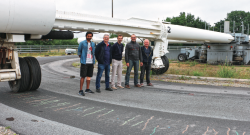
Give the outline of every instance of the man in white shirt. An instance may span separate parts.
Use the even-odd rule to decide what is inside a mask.
[[[95,43],[91,42],[92,36],[93,38],[93,33],[91,32],[87,32],[86,35],[86,40],[82,41],[79,45],[78,50],[78,54],[81,59],[81,65],[80,74],[81,78],[80,83],[80,88],[79,95],[85,96],[85,95],[82,89],[84,83],[85,77],[86,79],[86,88],[85,93],[95,93],[89,89],[90,82],[92,75],[93,77],[93,72],[95,61]]]

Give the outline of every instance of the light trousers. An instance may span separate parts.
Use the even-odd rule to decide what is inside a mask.
[[[122,60],[118,60],[112,59],[112,70],[111,83],[111,87],[115,87],[115,77],[117,72],[117,86],[121,86],[122,71],[122,65],[123,67],[122,62]]]

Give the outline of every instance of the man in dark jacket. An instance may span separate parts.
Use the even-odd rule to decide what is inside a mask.
[[[140,66],[143,66],[142,59],[142,55],[140,46],[137,42],[136,44],[136,37],[133,33],[133,35],[131,35],[131,42],[126,45],[125,54],[125,59],[127,67],[127,70],[125,80],[125,87],[129,89],[130,89],[129,83],[130,75],[130,73],[133,66],[134,68],[134,83],[135,87],[141,87],[140,83],[139,85],[138,82],[138,76],[139,64],[139,60],[141,61]]]
[[[150,40],[146,39],[144,41],[144,46],[141,47],[143,60],[143,66],[141,66],[140,82],[140,85],[143,86],[143,82],[145,71],[146,69],[146,77],[147,85],[149,86],[153,86],[151,82],[150,84],[150,79],[151,63],[153,55],[153,51],[152,47],[149,46],[149,41]]]
[[[105,34],[103,38],[103,41],[96,46],[95,55],[98,62],[98,70],[96,78],[96,92],[98,93],[102,92],[100,90],[100,82],[102,75],[102,74],[105,69],[105,80],[106,88],[105,90],[109,91],[113,91],[109,86],[109,81],[110,65],[112,61],[112,52],[111,47],[108,41],[109,41],[109,35],[107,34]]]

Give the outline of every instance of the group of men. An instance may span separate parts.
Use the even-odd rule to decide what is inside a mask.
[[[96,92],[101,93],[100,87],[100,83],[103,71],[105,71],[105,83],[106,87],[105,90],[110,91],[117,90],[117,88],[124,88],[121,83],[122,77],[122,71],[123,67],[122,60],[122,54],[124,50],[124,47],[122,43],[123,37],[122,35],[118,35],[116,43],[112,46],[110,45],[109,40],[109,35],[104,33],[103,40],[96,46],[91,40],[93,36],[93,32],[86,32],[86,40],[82,41],[79,45],[78,50],[78,56],[79,54],[81,64],[80,73],[81,78],[80,83],[80,89],[79,94],[85,97],[85,93],[94,93],[89,87],[91,78],[93,75],[95,60],[96,59],[98,63],[98,69],[96,77]],[[130,89],[129,82],[130,76],[130,72],[134,66],[134,87],[143,87],[143,81],[145,72],[146,70],[146,80],[148,86],[154,86],[150,82],[150,76],[151,64],[153,53],[153,49],[149,45],[149,40],[147,39],[144,40],[144,46],[141,47],[136,41],[136,35],[132,34],[131,37],[131,42],[126,45],[125,54],[125,60],[127,68],[125,79],[125,88]],[[110,66],[111,62],[112,65],[111,88],[109,82]],[[140,81],[140,85],[138,82],[138,77],[139,63],[141,68]],[[83,85],[86,77],[86,89],[84,93],[83,89]],[[115,78],[117,72],[117,86],[115,86]]]

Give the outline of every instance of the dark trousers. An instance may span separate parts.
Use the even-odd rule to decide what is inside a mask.
[[[143,83],[145,71],[146,71],[146,80],[148,85],[150,82],[150,75],[151,67],[151,63],[143,63],[143,66],[141,66],[140,83]]]
[[[137,85],[138,83],[138,76],[139,64],[139,60],[135,61],[129,60],[129,67],[127,67],[127,70],[125,78],[125,85],[129,85],[130,73],[133,67],[134,67],[134,85]]]
[[[105,70],[105,80],[106,88],[109,88],[109,80],[110,66],[109,64],[98,64],[98,70],[96,78],[96,89],[99,89],[100,87],[100,83],[103,71]]]

